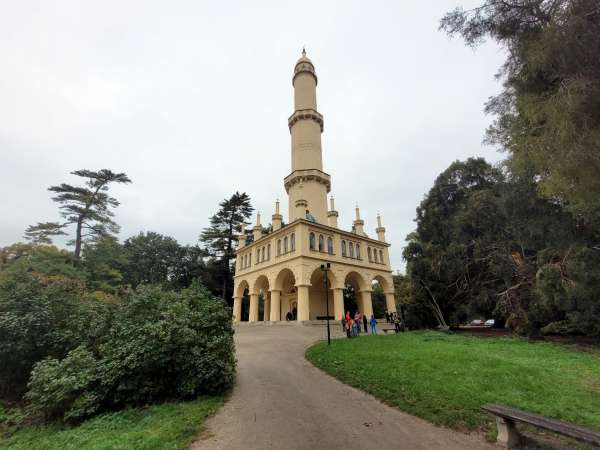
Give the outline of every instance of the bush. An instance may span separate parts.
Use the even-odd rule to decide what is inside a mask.
[[[223,393],[233,385],[235,370],[235,361],[231,312],[222,301],[212,297],[206,289],[197,285],[180,292],[166,292],[155,286],[142,286],[128,294],[116,309],[108,334],[96,348],[78,348],[61,361],[49,359],[38,363],[33,371],[27,398],[31,401],[30,410],[35,414],[47,417],[63,417],[68,420],[83,418],[98,412],[133,405],[143,405],[170,399],[187,399],[203,394]]]
[[[35,414],[40,413],[46,419],[65,417],[65,419],[77,419],[94,413],[98,408],[98,399],[94,393],[93,387],[97,380],[97,362],[92,354],[83,347],[79,347],[72,351],[61,361],[51,358],[46,359],[36,364],[31,374],[31,380],[26,398],[30,403],[27,408]]]
[[[90,330],[90,316],[87,302],[83,300],[84,294],[82,282],[58,276],[45,278],[22,269],[9,274],[4,273],[0,283],[0,357],[0,396],[16,400],[20,398],[26,387],[32,367],[37,362],[47,357],[64,358],[69,351],[84,341]]]

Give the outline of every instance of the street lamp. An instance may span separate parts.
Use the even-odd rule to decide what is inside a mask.
[[[326,295],[326,310],[327,330],[327,335],[328,345],[330,345],[330,319],[328,303],[328,278],[327,274],[331,267],[330,263],[325,263],[327,264],[321,264],[320,268],[323,272],[324,276],[324,284]]]

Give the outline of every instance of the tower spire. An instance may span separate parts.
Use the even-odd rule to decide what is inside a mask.
[[[328,222],[327,196],[331,186],[330,176],[323,171],[321,136],[323,129],[323,116],[317,111],[316,88],[318,81],[314,65],[306,55],[306,48],[303,47],[301,56],[295,65],[292,82],[294,89],[294,113],[288,118],[288,124],[291,135],[291,173],[284,180],[284,185],[289,197],[289,222],[305,217],[305,211],[301,212],[296,203],[301,200],[307,204],[307,208],[316,221],[324,224]]]

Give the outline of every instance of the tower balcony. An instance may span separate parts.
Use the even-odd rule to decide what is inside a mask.
[[[320,125],[321,133],[324,129],[324,124],[323,115],[317,111],[313,109],[303,109],[301,110],[296,110],[288,119],[288,124],[290,132],[294,124],[300,120],[313,120]]]
[[[316,169],[306,169],[304,170],[296,170],[284,178],[284,186],[288,194],[291,187],[297,183],[301,183],[315,181],[322,184],[326,186],[327,192],[329,193],[331,189],[331,176],[323,171]]]

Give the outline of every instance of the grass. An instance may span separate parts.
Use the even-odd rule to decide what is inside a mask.
[[[600,352],[583,352],[559,345],[544,343],[530,343],[523,340],[508,338],[496,339],[459,336],[436,332],[411,332],[390,336],[374,336],[333,341],[329,349],[325,343],[319,343],[307,349],[306,356],[315,365],[344,382],[368,392],[393,406],[437,424],[460,430],[484,429],[493,433],[493,420],[479,409],[484,403],[500,403],[600,430]]]
[[[223,403],[225,397],[204,397],[196,400],[187,402],[169,403],[143,408],[130,409],[93,418],[75,427],[68,428],[56,426],[32,426],[18,430],[12,436],[0,440],[0,450],[45,450],[49,449],[72,450],[119,450],[186,449],[199,430],[204,419],[218,409]]]

